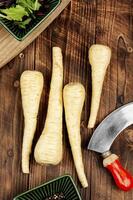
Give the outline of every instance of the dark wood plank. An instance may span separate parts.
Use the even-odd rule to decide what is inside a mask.
[[[83,157],[83,158],[85,165],[85,170],[87,175],[89,186],[87,190],[83,190],[80,185],[78,180],[74,165],[73,164],[71,155],[70,148],[71,147],[67,146],[67,151],[65,152],[69,152],[68,162],[66,163],[67,167],[67,172],[69,168],[69,172],[77,183],[79,189],[82,195],[83,199],[90,199],[90,187],[91,183],[90,181],[91,169],[90,165],[91,161],[91,157],[89,152],[86,149],[89,135],[87,130],[86,128],[88,117],[88,111],[90,103],[90,96],[91,92],[90,87],[91,89],[90,78],[90,68],[88,60],[88,51],[91,44],[95,43],[95,34],[96,12],[96,1],[73,1],[72,4],[73,11],[71,15],[71,19],[68,31],[67,44],[66,48],[65,61],[65,67],[64,84],[67,84],[68,82],[75,81],[81,82],[85,87],[87,95],[84,110],[82,117],[81,133],[82,137]]]
[[[104,83],[104,86],[102,94],[100,110],[99,109],[98,123],[109,113],[118,107],[133,100],[133,97],[131,87],[133,75],[133,70],[131,67],[133,60],[133,56],[131,48],[133,44],[133,31],[132,27],[133,21],[132,9],[132,1],[117,1],[113,0],[101,1],[99,0],[97,3],[97,13],[96,36],[96,42],[111,46],[112,52],[112,57],[110,67],[108,68]],[[101,165],[101,159],[95,154],[93,154],[93,160],[92,165],[94,169],[92,173],[92,199],[103,199],[107,200],[114,199],[112,200],[125,199],[133,199],[133,193],[131,192],[125,193],[117,189],[112,178]],[[123,133],[118,138],[114,144],[112,149],[115,153],[119,155],[123,165],[133,174],[132,152],[131,153],[130,148],[127,148],[127,141],[126,139],[127,135]],[[131,137],[130,136],[129,143],[133,137],[133,133]],[[100,178],[96,178],[97,175]],[[130,74],[130,77],[127,75]],[[128,129],[127,132],[128,135]]]
[[[88,59],[88,52],[90,45],[96,42],[109,45],[112,50],[112,59],[105,78],[100,108],[98,116],[97,124],[109,113],[116,108],[128,102],[133,101],[133,94],[132,90],[133,74],[133,5],[132,1],[121,0],[117,1],[113,0],[94,0],[90,1],[84,0],[73,0],[71,5],[68,6],[64,11],[33,43],[11,62],[0,71],[0,135],[2,139],[0,143],[0,200],[13,199],[14,196],[28,189],[36,186],[60,175],[66,174],[71,174],[75,181],[81,194],[83,200],[129,200],[133,199],[133,191],[125,193],[117,189],[111,177],[103,167],[101,158],[97,154],[86,150],[87,144],[93,131],[86,128],[89,116],[91,92],[91,70]],[[89,185],[88,189],[82,189],[78,180],[73,161],[68,140],[65,122],[63,131],[64,137],[64,156],[60,165],[56,166],[40,166],[36,164],[33,157],[34,147],[43,128],[46,116],[49,90],[49,86],[51,78],[52,60],[52,46],[58,46],[62,48],[64,57],[64,85],[71,81],[80,81],[85,87],[87,95],[83,112],[81,126],[83,154],[84,163]],[[40,106],[37,130],[35,135],[30,165],[30,175],[24,175],[21,171],[21,149],[23,133],[23,119],[20,92],[19,81],[21,73],[26,69],[35,69],[41,71],[44,76],[44,88]],[[116,153],[121,156],[121,160],[124,166],[133,174],[133,161],[132,157],[133,143],[133,127],[129,127],[118,138],[113,145],[112,150]]]
[[[21,168],[21,149],[23,133],[23,120],[21,100],[20,96],[19,81],[21,73],[26,69],[34,69],[34,42],[22,53],[17,57],[2,70],[0,72],[0,88],[1,86],[0,95],[0,133],[2,140],[0,140],[0,197],[1,200],[13,199],[13,197],[19,193],[28,189],[29,183],[29,177],[23,174]]]

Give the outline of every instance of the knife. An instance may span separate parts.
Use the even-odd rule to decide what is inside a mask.
[[[88,146],[88,149],[102,154],[103,160],[103,166],[107,168],[111,173],[112,174],[117,186],[122,190],[127,191],[128,191],[133,188],[133,178],[130,173],[125,170],[122,166],[117,155],[116,154],[112,154],[110,150],[112,144],[118,135],[126,128],[132,124],[133,124],[133,102],[131,102],[119,108],[106,117],[98,127],[97,127],[92,136]]]

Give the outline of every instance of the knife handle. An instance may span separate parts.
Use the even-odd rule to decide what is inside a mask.
[[[122,166],[117,155],[113,154],[110,155],[103,160],[103,164],[105,168],[106,167],[111,173],[112,174],[117,186],[122,190],[124,191],[128,191],[132,189],[133,187],[133,178],[130,173],[125,170]]]

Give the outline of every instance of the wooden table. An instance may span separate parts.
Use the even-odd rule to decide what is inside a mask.
[[[28,47],[24,51],[8,64],[0,70],[0,161],[0,200],[12,200],[14,196],[48,180],[67,173],[72,175],[81,193],[83,200],[133,200],[133,191],[125,193],[117,189],[111,177],[102,166],[102,159],[96,154],[86,150],[87,145],[93,131],[86,129],[89,114],[91,91],[91,71],[88,59],[88,50],[91,44],[96,43],[100,43],[108,45],[112,48],[112,60],[107,72],[104,84],[100,108],[98,116],[97,125],[107,115],[116,108],[128,102],[133,101],[133,0],[120,0],[73,0],[71,5],[69,5],[59,17]],[[61,46],[64,56],[64,84],[73,81],[79,81],[84,84],[86,91],[86,99],[82,119],[81,127],[83,155],[89,186],[86,190],[82,189],[77,179],[77,175],[74,166],[67,136],[66,128],[64,123],[64,157],[62,163],[55,167],[51,166],[47,167],[36,164],[32,155],[30,169],[30,175],[23,175],[21,169],[21,150],[23,131],[23,118],[21,101],[19,83],[19,79],[22,72],[27,69],[33,70],[35,69],[41,71],[44,76],[45,84],[42,97],[38,121],[37,131],[35,136],[33,148],[43,128],[46,115],[47,106],[51,73],[51,48],[54,46]],[[133,174],[133,127],[129,127],[124,133],[119,136],[113,145],[112,150],[116,153],[121,156],[121,160],[124,166]]]

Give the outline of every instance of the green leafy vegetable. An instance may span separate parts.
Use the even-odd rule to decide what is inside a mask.
[[[0,9],[0,16],[1,18],[5,18],[5,19],[14,21],[20,28],[24,28],[25,30],[26,26],[27,25],[28,25],[32,19],[36,18],[35,13],[35,11],[38,11],[40,9],[41,5],[39,2],[39,0],[16,0],[16,5],[12,4],[12,6],[8,8],[9,7],[3,8],[5,9]],[[14,2],[14,0],[9,0],[12,2]]]
[[[20,28],[25,29],[26,27],[26,25],[28,25],[32,19],[31,18],[27,18],[27,19],[21,22],[16,22],[15,24],[19,26]]]
[[[22,18],[25,16],[29,16],[28,12],[25,10],[25,8],[19,5],[16,5],[16,7],[12,7],[4,9],[0,9],[0,12],[4,14],[0,14],[0,17],[5,18],[9,20],[20,21],[22,21]]]
[[[31,13],[33,13],[33,11],[38,11],[41,5],[38,1],[39,0],[17,0],[17,4],[18,4],[22,6],[26,9]]]

